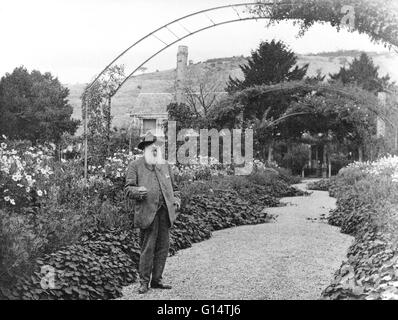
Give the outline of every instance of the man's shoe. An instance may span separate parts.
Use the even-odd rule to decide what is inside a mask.
[[[140,287],[138,291],[139,294],[143,294],[147,293],[149,289],[148,287],[148,283],[142,283],[141,282]]]
[[[158,289],[171,289],[173,288],[169,285],[167,285],[163,284],[160,280],[159,282],[151,282],[151,288]]]

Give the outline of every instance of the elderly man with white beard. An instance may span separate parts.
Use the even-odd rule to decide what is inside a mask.
[[[169,232],[176,218],[176,213],[180,206],[180,199],[178,190],[174,182],[172,170],[162,157],[160,147],[155,136],[149,133],[142,140],[138,145],[139,149],[144,150],[144,156],[130,163],[127,170],[125,190],[126,196],[134,200],[134,227],[141,229],[141,253],[139,265],[140,286],[139,291],[140,294],[147,293],[150,284],[151,288],[164,289],[171,289],[171,286],[167,285],[162,282],[162,276],[169,250]]]

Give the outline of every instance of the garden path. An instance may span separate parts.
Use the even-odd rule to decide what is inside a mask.
[[[150,290],[146,295],[138,295],[138,283],[123,288],[123,299],[229,299],[318,299],[323,289],[329,285],[333,275],[344,259],[352,238],[339,232],[338,228],[328,225],[324,219],[335,205],[335,199],[328,196],[327,192],[313,191],[312,196],[284,198],[280,200],[288,205],[284,207],[267,208],[266,211],[278,216],[275,222],[252,226],[245,226],[214,232],[212,238],[181,251],[167,261],[164,277],[166,282],[173,285],[173,290]],[[306,190],[306,181],[296,187]]]

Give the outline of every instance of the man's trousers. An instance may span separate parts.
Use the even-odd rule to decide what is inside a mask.
[[[141,236],[141,253],[139,267],[140,282],[149,283],[150,280],[155,283],[156,283],[162,280],[162,276],[169,250],[169,238],[170,222],[167,209],[163,206],[157,210],[153,223],[146,229],[141,229],[140,238]],[[152,274],[152,281],[151,279]]]

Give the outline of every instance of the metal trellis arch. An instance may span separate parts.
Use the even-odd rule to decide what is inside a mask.
[[[152,59],[171,46],[193,35],[211,28],[235,22],[264,19],[270,19],[273,7],[277,4],[271,2],[267,3],[263,2],[253,2],[251,3],[242,3],[220,6],[199,11],[192,13],[172,21],[164,25],[149,33],[124,50],[111,61],[94,79],[87,87],[87,91],[104,75],[109,68],[120,63],[128,55],[132,55],[135,49],[152,39],[156,39],[162,46],[152,54],[134,65],[127,75],[119,84],[116,89],[111,93],[113,97],[127,81],[132,77],[147,63]],[[263,15],[254,15],[250,12],[250,8],[254,8],[257,6],[263,6],[269,10],[270,16]],[[198,20],[206,23],[199,25],[194,25],[192,28],[186,24],[198,22]],[[171,36],[172,40],[164,40],[164,36]],[[289,4],[278,3],[277,6],[290,5]],[[211,13],[218,16],[208,16]]]

